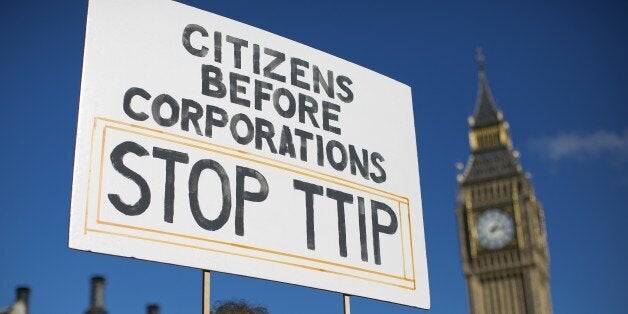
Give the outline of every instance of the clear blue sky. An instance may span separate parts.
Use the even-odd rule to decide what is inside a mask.
[[[545,208],[551,259],[551,281],[554,310],[558,313],[623,313],[627,307],[628,262],[628,1],[545,1],[541,3],[493,1],[382,1],[378,2],[326,0],[310,1],[188,1],[184,3],[253,25],[322,50],[404,82],[412,87],[419,154],[433,313],[465,313],[467,309],[465,286],[461,271],[454,211],[456,161],[466,161],[468,150],[466,118],[473,111],[477,82],[473,57],[475,46],[483,46],[487,59],[486,67],[493,92],[511,127],[515,147],[521,151],[524,169],[531,172],[537,193]],[[87,1],[0,1],[0,308],[9,304],[18,283],[32,286],[32,313],[80,313],[87,308],[89,276],[96,273],[107,276],[107,306],[111,313],[143,313],[146,302],[160,302],[164,313],[198,313],[200,309],[201,270],[70,250],[67,245],[71,175]],[[342,313],[340,294],[225,274],[213,276],[213,299],[244,299],[268,307],[272,313]],[[352,313],[418,313],[418,309],[354,297]]]

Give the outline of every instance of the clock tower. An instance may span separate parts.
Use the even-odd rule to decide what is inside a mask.
[[[518,159],[518,152],[513,150],[508,124],[504,119],[502,112],[497,108],[490,89],[484,67],[484,56],[479,48],[476,57],[478,65],[478,90],[474,113],[469,119],[469,138],[471,153],[463,172],[457,176],[459,187],[456,211],[460,239],[462,266],[467,283],[470,311],[474,314],[552,314],[549,279],[549,258],[542,205],[536,198],[528,175],[524,174]]]

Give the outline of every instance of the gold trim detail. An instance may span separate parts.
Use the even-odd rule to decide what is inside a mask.
[[[416,290],[416,280],[412,233],[412,223],[410,215],[410,203],[408,198],[379,189],[324,173],[233,148],[149,128],[110,119],[96,117],[92,127],[90,158],[89,156],[90,171],[88,179],[84,234],[90,232],[120,236],[184,247],[204,250],[272,262],[371,281],[411,290]],[[400,234],[403,268],[403,276],[396,275],[359,267],[283,252],[223,241],[216,240],[161,230],[157,230],[101,220],[101,198],[102,194],[105,144],[108,129],[129,133],[186,146],[248,161],[283,170],[346,187],[384,198],[398,203],[398,213],[400,220]],[[100,161],[98,179],[96,225],[106,226],[124,230],[131,230],[153,234],[157,234],[221,245],[268,254],[287,257],[378,276],[387,277],[399,282],[411,284],[411,286],[376,279],[319,267],[289,262],[271,258],[246,254],[237,252],[170,241],[133,234],[98,229],[88,225],[89,219],[89,197],[91,189],[91,176],[92,156],[94,152],[96,130],[98,122],[103,122],[102,135],[100,146]],[[412,271],[409,279],[406,269],[405,245],[409,240]],[[406,206],[409,238],[404,237],[402,208]]]

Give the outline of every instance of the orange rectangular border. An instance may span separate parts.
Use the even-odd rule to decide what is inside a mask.
[[[105,118],[98,117],[94,119],[92,129],[87,193],[84,233],[91,232],[114,235],[179,246],[216,252],[272,262],[351,277],[394,286],[410,290],[416,289],[412,232],[410,213],[410,206],[408,198],[331,175],[292,164],[278,161],[267,157],[221,145],[195,139],[141,126]],[[406,263],[403,222],[400,225],[403,268],[403,277],[349,265],[321,260],[289,253],[254,247],[241,244],[203,238],[194,236],[115,223],[102,220],[100,216],[100,209],[102,190],[102,175],[104,167],[104,147],[107,133],[107,129],[130,133],[163,141],[169,142],[236,158],[280,169],[349,188],[388,199],[398,204],[397,213],[402,220],[402,204],[406,205],[407,213],[411,263],[412,267],[412,275],[409,279],[406,272]],[[98,203],[96,224],[135,230],[215,243],[229,246],[310,261],[315,263],[326,264],[334,266],[391,278],[395,280],[412,283],[412,287],[397,284],[316,267],[267,258],[220,250],[187,244],[142,237],[134,235],[96,229],[88,227],[89,211],[89,192],[91,187],[92,163],[94,148],[94,138],[100,121],[104,123],[100,146],[100,160],[98,178]],[[192,144],[163,137],[159,134],[182,139],[196,143]],[[146,134],[150,132],[160,135]]]

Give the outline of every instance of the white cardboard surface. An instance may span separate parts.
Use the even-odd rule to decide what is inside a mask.
[[[341,59],[251,26],[174,2],[162,0],[90,0],[88,15],[76,143],[69,240],[71,248],[244,275],[334,291],[429,309],[429,294],[417,157],[410,87]],[[295,155],[272,153],[266,142],[257,150],[254,143],[238,144],[228,126],[213,128],[212,137],[205,134],[205,115],[199,120],[201,135],[190,122],[187,132],[181,125],[183,99],[194,100],[206,110],[207,105],[223,108],[229,120],[236,114],[245,114],[254,124],[256,118],[270,121],[275,128],[274,145],[279,146],[283,125],[291,131]],[[190,202],[190,171],[199,160],[210,160],[221,165],[229,179],[231,203],[228,219],[219,230],[208,230],[199,225],[192,214]],[[369,157],[369,173],[381,174],[371,160],[374,151],[384,157],[379,163],[386,173],[386,180],[377,184],[371,177],[351,173],[350,161],[343,170],[333,169],[326,156],[322,167],[317,161],[316,135],[326,143],[334,139],[346,148],[353,144],[359,154],[365,149]],[[297,98],[300,93],[316,100],[319,109],[315,114],[319,127],[299,121],[298,105],[294,117],[281,117],[272,105],[272,90],[268,90],[271,101],[264,100],[262,110],[256,110],[253,105],[255,80],[271,83],[274,90],[284,87]],[[150,203],[140,214],[128,215],[116,208],[110,199],[113,194],[130,206],[142,198],[138,184],[113,167],[112,151],[123,142],[132,142],[146,150],[145,156],[127,152],[121,162],[145,180],[150,190]],[[235,234],[236,216],[237,167],[253,168],[266,179],[269,191],[262,202],[244,201],[243,235]],[[208,220],[216,220],[222,208],[223,194],[218,175],[210,169],[205,169],[198,180],[198,199],[202,214]],[[343,75],[353,81],[348,87],[354,96],[351,102],[343,102],[336,93],[332,98],[323,91],[313,92],[312,65],[318,66],[326,79],[327,70],[333,71],[334,78]],[[174,202],[172,223],[165,220],[166,160],[154,157],[154,146],[187,154],[188,163],[174,163]],[[260,62],[262,69],[272,58],[263,51],[268,48],[285,53],[286,59],[274,72],[287,77],[284,83],[253,72],[253,44],[261,46]],[[177,103],[179,115],[176,123],[169,127],[158,124],[151,110],[152,101],[160,94],[170,95]],[[314,195],[313,214],[315,249],[308,248],[305,192],[293,188],[295,179],[323,187],[323,195]],[[212,65],[222,70],[227,96],[218,98],[202,94],[202,65]],[[379,233],[381,264],[375,264],[371,200],[385,204],[394,212],[394,218],[381,210],[376,210],[379,225],[386,226],[397,220],[395,232]],[[337,202],[328,197],[328,188],[350,194],[352,203],[344,205],[347,256],[341,256]],[[231,71],[248,77],[251,83],[239,82],[247,90],[237,95],[251,101],[250,108],[230,102],[229,75]],[[132,110],[148,114],[147,120],[133,119],[123,108],[124,95],[133,86],[150,93],[150,101],[136,95],[130,102]],[[329,123],[341,129],[341,135],[323,129],[322,101],[329,101],[339,106],[338,119]],[[208,47],[205,57],[194,56],[184,48],[183,31],[190,24],[199,25],[208,32],[207,38],[197,31],[191,34],[189,44],[195,48]],[[309,90],[290,84],[290,60],[291,56],[307,61],[299,80],[309,84]],[[248,47],[242,47],[241,69],[235,67],[233,45],[225,41],[227,35],[246,40]],[[363,198],[365,206],[364,225],[367,260],[362,259],[358,198]],[[307,142],[307,161],[300,158],[301,140],[293,133],[296,128],[310,133],[315,137]],[[222,61],[216,63],[213,37],[216,30],[222,34]],[[261,184],[248,176],[244,181],[244,190],[258,192]],[[172,112],[164,106],[160,114],[167,119]],[[335,92],[346,96],[346,92],[335,82]],[[243,135],[246,130],[242,122],[237,128]],[[340,161],[339,148],[331,153]]]

